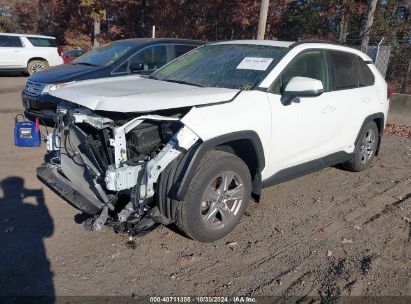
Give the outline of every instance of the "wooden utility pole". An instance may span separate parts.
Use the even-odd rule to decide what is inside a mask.
[[[101,22],[100,24],[100,19],[94,19],[94,27],[93,44],[93,48],[98,48],[100,45],[99,41],[100,35],[100,28]]]
[[[259,40],[264,40],[266,28],[267,19],[269,4],[269,0],[261,0],[261,4],[259,20],[257,38]]]

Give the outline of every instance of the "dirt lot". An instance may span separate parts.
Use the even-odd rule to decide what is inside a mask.
[[[381,153],[370,169],[363,173],[352,173],[331,168],[265,190],[261,202],[250,204],[246,215],[234,232],[224,239],[212,244],[202,244],[186,239],[163,226],[147,236],[127,243],[127,236],[114,234],[109,228],[99,233],[83,230],[79,213],[36,180],[35,169],[42,161],[44,147],[35,149],[17,149],[12,142],[13,118],[21,108],[18,90],[24,83],[24,77],[0,77],[0,117],[1,121],[0,174],[2,192],[0,196],[0,295],[176,295],[233,295],[319,296],[329,299],[346,295],[411,295],[411,140],[391,135],[384,135]]]

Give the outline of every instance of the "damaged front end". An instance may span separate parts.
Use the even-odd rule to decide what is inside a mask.
[[[75,111],[59,110],[56,127],[47,138],[47,153],[46,162],[37,169],[38,178],[71,204],[83,212],[92,216],[85,224],[94,230],[100,230],[104,224],[114,227],[118,231],[133,234],[147,230],[161,223],[166,224],[171,221],[169,212],[165,216],[157,203],[158,197],[165,194],[156,193],[160,175],[171,163],[181,157],[199,141],[199,137],[180,121],[181,115],[148,115],[131,118],[112,119],[97,114],[87,109],[76,109]]]

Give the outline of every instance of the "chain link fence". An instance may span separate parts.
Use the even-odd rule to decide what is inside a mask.
[[[385,78],[390,87],[394,93],[403,94],[411,94],[411,42],[406,40],[398,41],[372,41],[366,53],[374,60],[376,66],[380,72]],[[347,42],[348,46],[359,49],[360,40],[357,41],[351,41]]]
[[[405,94],[411,94],[411,45],[407,42],[403,42],[398,44],[393,44],[384,48],[390,48],[389,54],[382,55],[376,58],[376,63],[386,61],[388,62],[387,69],[385,77],[390,86],[394,93]]]

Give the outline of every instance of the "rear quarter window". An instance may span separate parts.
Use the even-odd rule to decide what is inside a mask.
[[[357,56],[359,75],[359,82],[360,86],[370,86],[374,85],[375,81],[375,77],[373,73],[370,69],[368,65],[362,58],[358,57]]]
[[[27,38],[33,46],[38,47],[57,47],[57,44],[55,39],[43,38],[27,37]]]
[[[334,90],[340,90],[356,88],[359,86],[359,82],[357,68],[357,61],[355,55],[349,53],[333,51],[330,51],[329,56],[330,56],[330,60],[334,83]]]

